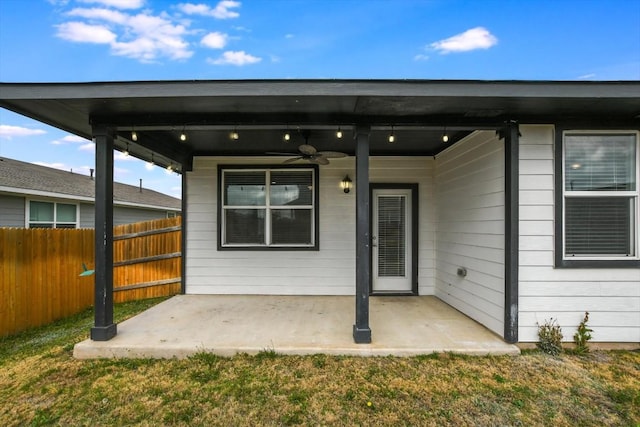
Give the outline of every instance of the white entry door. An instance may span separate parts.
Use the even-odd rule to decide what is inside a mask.
[[[412,219],[412,189],[388,189],[373,189],[372,195],[372,293],[412,293],[413,289],[412,276]]]

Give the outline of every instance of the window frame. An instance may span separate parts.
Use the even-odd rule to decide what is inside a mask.
[[[557,126],[555,136],[555,177],[554,181],[555,193],[555,268],[640,268],[640,241],[638,213],[640,212],[640,131],[633,129],[597,129]],[[565,199],[567,198],[565,186],[565,137],[567,135],[612,135],[631,134],[635,136],[636,152],[635,165],[636,189],[632,191],[607,192],[603,191],[576,191],[568,197],[632,197],[635,214],[635,223],[631,224],[630,236],[633,241],[634,249],[634,256],[627,257],[615,256],[566,256],[565,251]]]
[[[314,251],[319,251],[319,165],[264,165],[260,164],[250,165],[218,165],[217,184],[217,250],[222,251]],[[311,233],[312,241],[311,245],[289,244],[224,244],[225,227],[224,184],[224,172],[236,170],[263,172],[302,170],[312,172],[312,182],[313,190],[311,212],[312,229]],[[285,209],[305,209],[299,206],[287,207],[282,206],[272,207],[267,202],[265,206],[265,240],[271,240],[269,235],[271,231],[268,227],[268,218],[272,210]],[[270,182],[265,184],[271,186]]]
[[[25,202],[26,206],[25,211],[25,228],[40,228],[63,229],[78,229],[80,221],[80,213],[79,204],[71,201],[57,200],[33,199],[26,199]],[[52,221],[30,221],[31,207],[32,202],[53,204],[53,212],[54,216]],[[59,204],[64,205],[70,205],[75,207],[75,222],[59,221],[57,219],[58,211],[57,207]],[[51,227],[44,227],[32,226],[32,224],[51,224]],[[73,227],[58,227],[57,224],[66,225],[73,225]]]

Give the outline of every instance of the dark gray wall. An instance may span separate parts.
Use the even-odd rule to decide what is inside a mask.
[[[164,218],[166,218],[167,211],[163,210],[158,210],[144,209],[129,207],[114,207],[114,225],[119,225]],[[80,228],[94,228],[94,205],[84,203],[80,205]]]
[[[25,227],[25,197],[5,195],[0,194],[0,227],[16,227],[20,228]],[[114,207],[114,225],[118,225],[150,220],[166,218],[167,210],[159,210],[145,209],[130,207]],[[80,203],[80,213],[79,228],[94,228],[94,204]],[[50,199],[46,198],[36,197],[35,199],[45,201]],[[75,203],[72,201],[65,201],[69,203]]]
[[[25,198],[21,197],[5,195],[0,195],[0,227],[25,227]]]

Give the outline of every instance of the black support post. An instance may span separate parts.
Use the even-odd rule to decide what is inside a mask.
[[[370,203],[369,188],[369,142],[370,126],[357,126],[355,134],[356,142],[356,268],[356,317],[353,329],[353,335],[355,343],[371,343],[371,330],[369,324],[369,292],[371,280],[370,262],[370,212],[369,207]]]
[[[94,301],[95,323],[90,333],[91,339],[95,341],[108,341],[117,334],[117,326],[113,321],[113,145],[113,129],[102,126],[94,126],[92,130],[95,144],[95,165],[96,169],[95,194],[95,297]]]
[[[518,303],[519,295],[518,291],[519,285],[519,128],[517,122],[511,121],[505,123],[504,133],[505,155],[505,299],[504,322],[504,340],[509,343],[518,343],[518,325],[519,307]]]
[[[181,294],[186,294],[186,270],[187,248],[187,212],[188,200],[187,189],[188,181],[186,175],[187,171],[183,164],[182,171],[182,177],[181,181],[182,183],[181,225],[181,250],[182,254],[181,261]]]

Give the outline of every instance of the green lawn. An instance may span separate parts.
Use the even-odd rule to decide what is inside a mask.
[[[86,337],[92,322],[92,313],[88,311],[64,321],[0,340],[0,426],[49,425],[313,425],[535,425],[640,426],[640,352],[596,352],[581,356],[566,354],[554,357],[532,351],[516,357],[473,357],[439,354],[405,358],[369,358],[325,356],[282,356],[267,350],[255,356],[241,355],[225,359],[205,352],[186,360],[75,360],[72,356],[73,345]],[[120,321],[160,301],[158,299],[116,305],[116,320]]]

